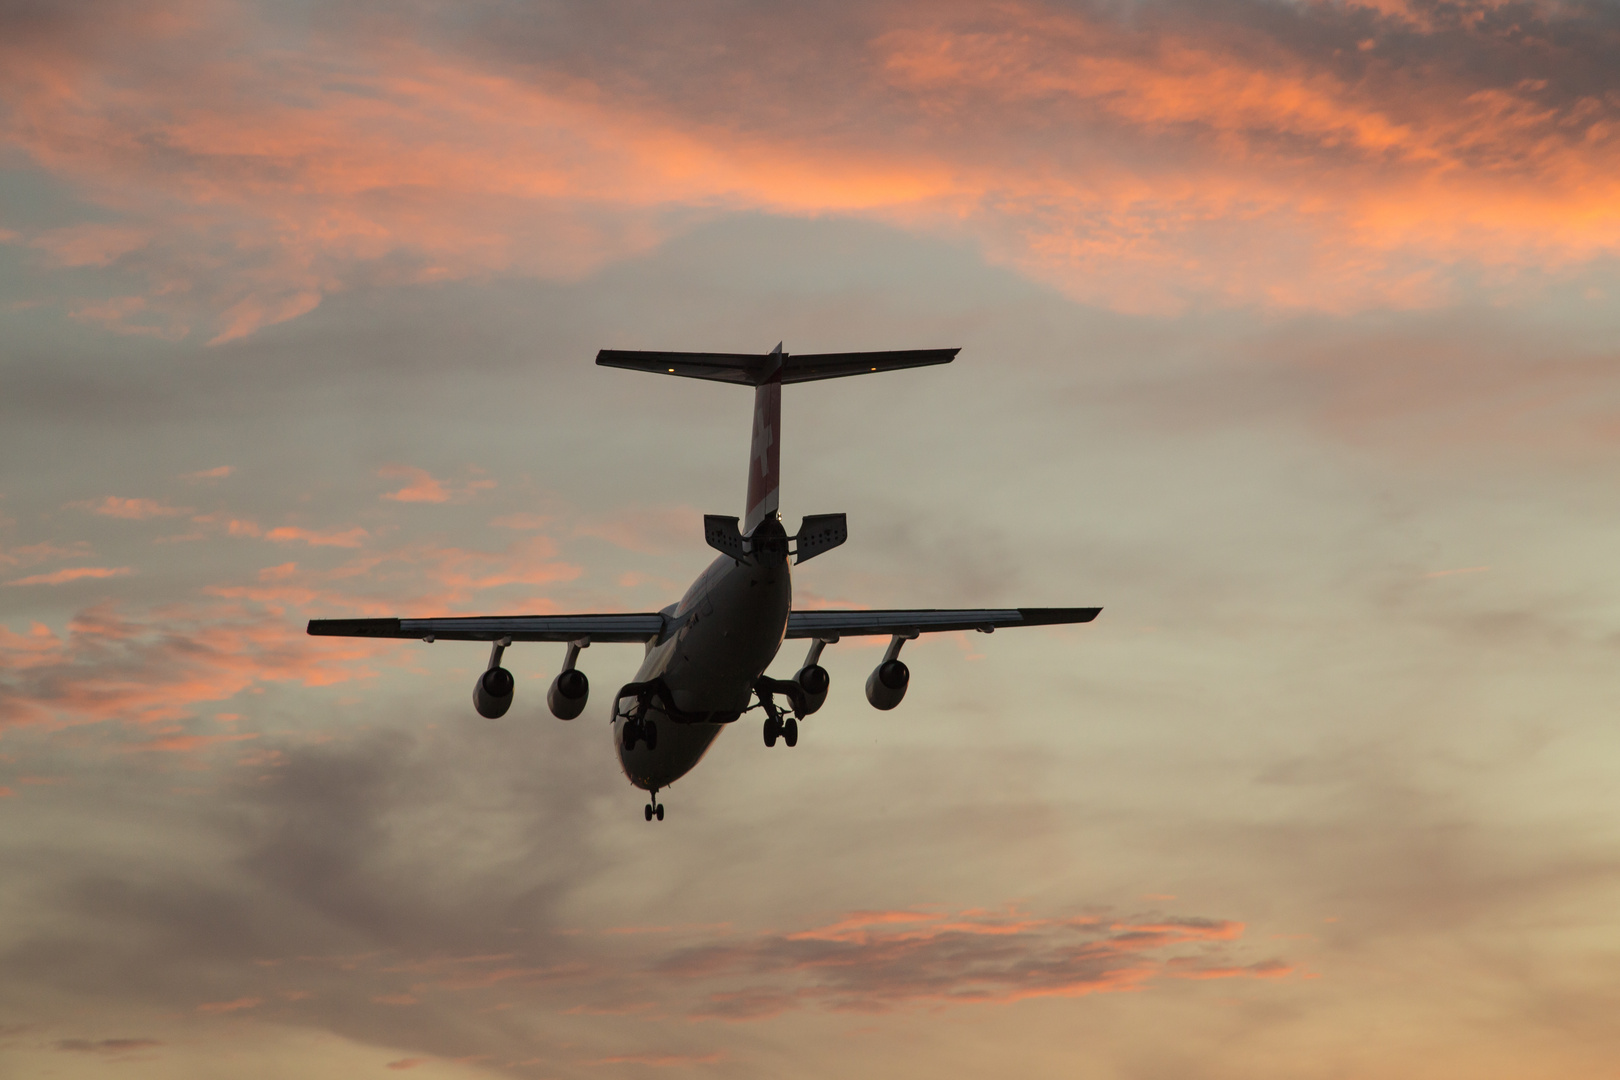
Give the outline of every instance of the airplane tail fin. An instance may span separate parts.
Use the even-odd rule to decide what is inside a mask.
[[[781,394],[783,384],[819,380],[947,363],[953,360],[959,348],[794,355],[783,352],[781,343],[767,355],[620,350],[599,350],[597,365],[754,386],[755,401],[744,534],[751,534],[760,523],[778,513]]]
[[[782,347],[779,343],[760,372],[761,382],[756,384],[745,513],[742,532],[750,536],[763,520],[776,518],[778,513],[781,400],[783,359]]]

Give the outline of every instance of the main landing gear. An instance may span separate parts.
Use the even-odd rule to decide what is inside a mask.
[[[644,816],[646,821],[651,822],[655,818],[661,822],[664,818],[664,806],[656,801],[657,789],[653,789],[650,793],[650,801],[644,808]]]
[[[798,739],[798,725],[795,716],[769,715],[764,723],[763,734],[764,742],[767,747],[774,747],[779,737],[790,748],[796,746]]]

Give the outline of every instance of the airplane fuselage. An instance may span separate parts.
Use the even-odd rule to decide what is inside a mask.
[[[696,766],[722,729],[748,707],[755,683],[775,657],[783,642],[792,605],[791,575],[780,524],[772,518],[755,533],[755,553],[745,562],[722,554],[694,582],[670,613],[676,629],[662,640],[650,643],[634,682],[643,684],[661,679],[676,715],[660,699],[647,702],[641,718],[657,726],[656,748],[649,748],[646,739],[625,747],[624,727],[639,703],[635,696],[620,697],[615,704],[613,726],[614,742],[624,773],[636,786],[650,791],[664,788]],[[699,713],[713,719],[695,719]]]

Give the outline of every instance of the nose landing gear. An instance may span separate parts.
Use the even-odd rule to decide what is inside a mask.
[[[656,722],[639,718],[632,718],[625,722],[622,729],[622,744],[625,751],[633,750],[638,741],[644,741],[649,751],[656,750],[658,734]]]
[[[657,790],[653,789],[650,793],[650,801],[644,808],[644,816],[646,821],[651,822],[655,818],[661,822],[664,818],[664,806],[656,801]]]

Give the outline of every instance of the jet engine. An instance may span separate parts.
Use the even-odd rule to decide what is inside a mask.
[[[827,670],[814,662],[801,668],[793,677],[804,693],[804,715],[808,715],[819,710],[825,702],[830,684],[830,677]]]
[[[500,718],[508,711],[513,699],[515,683],[512,673],[500,666],[492,666],[481,675],[475,684],[473,698],[476,709],[481,716],[490,719]]]
[[[553,681],[547,693],[547,704],[554,716],[563,720],[571,720],[578,717],[586,706],[589,689],[588,677],[576,668],[568,668],[559,673]]]
[[[897,706],[904,697],[909,681],[909,670],[903,662],[897,659],[887,659],[872,672],[866,683],[866,695],[871,705],[880,710],[890,710]]]
[[[589,688],[588,678],[576,666],[580,651],[590,645],[590,637],[581,637],[569,643],[562,668],[548,689],[546,701],[553,715],[562,720],[572,720],[581,714],[587,703]]]

